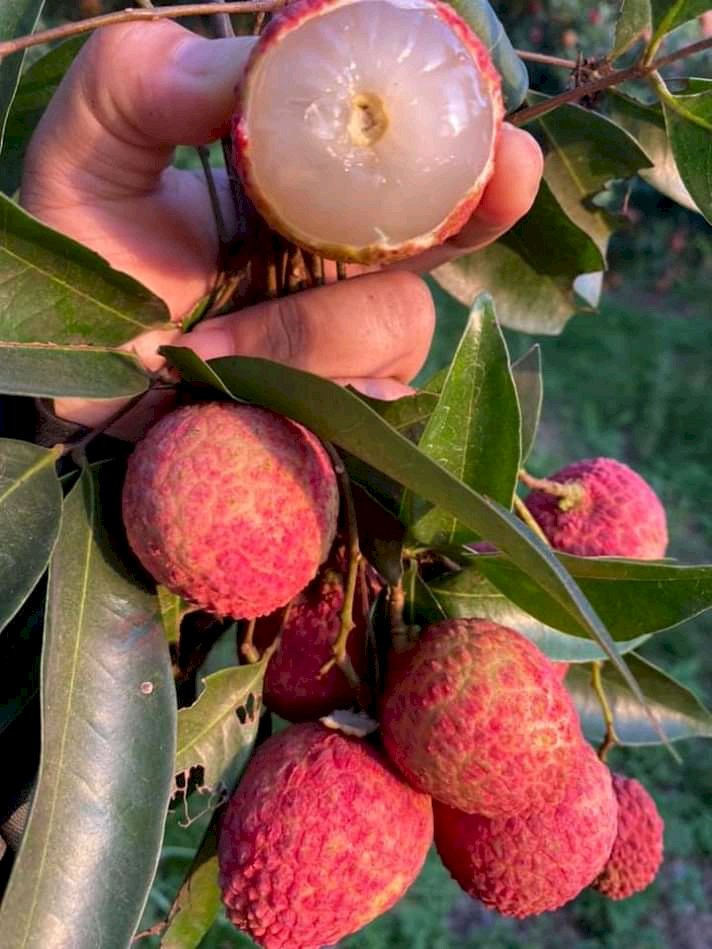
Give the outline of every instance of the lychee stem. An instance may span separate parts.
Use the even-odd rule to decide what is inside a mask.
[[[604,739],[597,751],[599,759],[605,762],[609,750],[620,742],[616,733],[613,714],[602,682],[603,661],[593,661],[592,666],[592,676],[591,683],[600,703],[605,727]]]
[[[223,214],[210,162],[210,153],[208,148],[204,145],[196,146],[196,150],[200,160],[206,181],[213,213],[215,220],[219,243],[221,251],[228,242],[228,238]]]
[[[585,488],[578,482],[559,483],[548,479],[536,478],[521,468],[518,475],[520,481],[531,490],[537,490],[560,499],[559,506],[562,511],[572,510],[582,502],[585,496]]]
[[[530,529],[546,546],[550,546],[549,540],[544,533],[538,523],[520,497],[515,494],[514,501],[515,511],[520,518]]]
[[[404,621],[405,599],[405,591],[402,576],[398,582],[389,586],[389,595],[388,599],[390,628],[392,645],[396,652],[403,651],[409,647],[408,627]]]
[[[336,262],[336,266],[337,278],[339,281],[346,280],[348,276],[345,262],[340,260]]]
[[[256,619],[251,619],[248,623],[244,639],[241,646],[241,652],[244,658],[250,663],[257,663],[260,659],[260,655],[254,644],[254,635],[256,623]]]
[[[234,38],[235,34],[230,17],[227,13],[218,13],[213,15],[212,21],[215,27],[215,33],[217,38]]]

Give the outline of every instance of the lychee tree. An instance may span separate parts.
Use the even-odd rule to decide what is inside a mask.
[[[567,61],[533,49],[515,50],[486,0],[300,0],[136,8],[35,33],[44,0],[10,0],[0,12],[0,354],[0,592],[1,748],[23,749],[21,764],[3,776],[0,849],[16,851],[0,910],[0,941],[16,947],[119,947],[155,934],[165,947],[197,947],[213,924],[223,895],[232,919],[267,946],[315,944],[311,919],[336,920],[318,934],[336,941],[393,905],[416,875],[433,834],[428,793],[435,795],[435,836],[443,861],[466,890],[514,916],[556,908],[590,883],[618,898],[647,885],[659,866],[661,825],[647,792],[596,762],[577,725],[603,758],[613,745],[645,745],[712,736],[712,716],[689,690],[637,652],[648,639],[712,607],[712,568],[665,559],[665,513],[648,484],[611,458],[585,461],[545,478],[525,468],[537,434],[544,385],[538,348],[512,363],[501,328],[557,334],[576,311],[597,308],[609,239],[620,221],[596,201],[608,185],[638,176],[712,221],[712,78],[687,75],[685,61],[712,46],[710,37],[679,43],[677,29],[708,12],[705,0],[623,3],[608,55]],[[107,23],[202,13],[223,37],[237,24],[262,35],[236,99],[232,136],[221,144],[237,204],[259,233],[252,255],[231,244],[216,203],[223,269],[217,286],[184,321],[186,330],[246,301],[286,295],[349,276],[348,263],[398,260],[452,235],[476,205],[489,175],[501,117],[534,133],[546,152],[544,179],[531,213],[491,247],[436,268],[433,281],[472,311],[451,363],[406,398],[383,402],[302,371],[251,357],[203,360],[185,348],[164,347],[167,370],[151,376],[123,346],[136,332],[168,325],[166,302],[86,249],[22,210],[16,198],[27,143],[52,95],[90,32]],[[58,444],[38,444],[29,418],[34,398],[122,399],[131,407],[160,388],[185,404],[154,429],[126,467],[127,448],[104,437],[105,425]],[[167,809],[212,815],[184,883],[152,931],[137,932],[159,858]],[[557,840],[563,823],[591,820],[598,831],[568,849],[577,873],[552,894],[524,877],[517,849],[493,868],[491,855],[511,838],[540,855],[526,870],[557,880],[537,842]],[[478,767],[510,784],[479,814],[466,771]],[[568,88],[553,97],[529,86],[526,61],[560,69]],[[522,775],[552,798],[532,814],[518,810]],[[323,793],[324,812],[289,825],[279,808],[304,808]],[[445,801],[432,778],[438,769],[467,790]],[[301,908],[290,903],[294,878],[312,873]],[[348,877],[356,852],[379,870]],[[517,702],[526,707],[526,730],[505,719]],[[301,724],[268,738],[279,714]],[[276,923],[264,906],[264,886],[285,918]],[[638,828],[650,846],[643,856],[629,845]],[[501,629],[481,647],[473,631]],[[488,743],[477,738],[478,716],[487,720]],[[291,149],[288,162],[274,162],[275,149]],[[487,879],[506,881],[493,896]],[[573,764],[558,747],[580,752]]]

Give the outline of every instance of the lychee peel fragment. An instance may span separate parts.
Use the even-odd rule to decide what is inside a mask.
[[[567,775],[578,758],[582,735],[576,710],[552,663],[527,639],[510,629],[484,619],[454,619],[427,627],[416,646],[392,661],[382,703],[381,730],[386,751],[413,786],[458,809],[494,817],[515,816],[557,804],[564,793]]]
[[[525,503],[554,548],[567,553],[582,556],[615,556],[646,560],[663,559],[667,548],[668,536],[665,510],[654,491],[643,478],[625,464],[611,458],[594,458],[580,461],[565,467],[548,479],[561,484],[578,484],[583,490],[583,497],[569,509],[560,499],[541,490],[531,491]]]
[[[327,556],[335,534],[339,500],[336,478],[326,451],[314,435],[293,422],[255,406],[216,402],[183,407],[164,417],[137,446],[129,461],[122,499],[123,518],[130,546],[143,565],[156,581],[200,608],[221,616],[251,618],[264,615],[284,605],[307,585]]]
[[[662,862],[664,823],[651,796],[638,781],[614,773],[613,786],[618,802],[618,821],[617,834],[610,857],[603,871],[594,884],[594,888],[614,900],[625,899],[647,888],[654,880]]]
[[[524,817],[491,819],[475,814],[469,815],[434,802],[436,847],[446,868],[465,891],[501,914],[521,918],[557,909],[574,898],[595,879],[608,859],[616,834],[618,809],[609,772],[588,745],[581,744],[577,762],[570,772],[563,799],[558,805]],[[513,769],[512,780],[517,780]]]
[[[218,852],[223,898],[229,919],[265,949],[312,949],[335,944],[393,906],[418,875],[432,840],[432,806],[429,798],[406,785],[377,750],[361,739],[351,738],[313,723],[292,726],[270,739],[258,749],[228,807],[220,830]]]
[[[238,91],[238,105],[233,121],[234,158],[247,192],[259,212],[275,230],[301,246],[329,258],[367,263],[405,258],[440,243],[459,231],[474,211],[493,172],[495,145],[504,114],[499,75],[485,46],[450,6],[437,0],[296,0],[273,18],[252,53]]]

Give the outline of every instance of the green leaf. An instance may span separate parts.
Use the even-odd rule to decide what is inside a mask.
[[[529,79],[526,66],[516,53],[502,25],[487,0],[446,0],[455,9],[487,47],[495,65],[502,78],[502,91],[507,112],[513,111],[521,105],[525,98],[529,83]]]
[[[708,90],[691,95],[674,96],[667,92],[661,99],[667,130],[677,166],[682,180],[698,208],[708,221],[712,224],[712,80],[710,80]]]
[[[83,35],[71,38],[52,49],[28,68],[21,77],[13,104],[8,116],[5,139],[0,160],[0,189],[11,195],[20,187],[23,158],[28,143],[45,109],[74,58],[89,36]],[[0,28],[0,35],[4,35]]]
[[[355,481],[351,485],[359,533],[359,543],[361,551],[367,560],[389,584],[397,584],[402,574],[402,550],[405,531],[400,521],[364,488]]]
[[[86,343],[101,346],[116,346],[145,330],[170,320],[164,303],[133,279],[112,269],[101,257],[80,244],[46,227],[4,196],[0,194],[0,340],[7,342],[30,342],[64,344]]]
[[[667,0],[649,0],[652,13],[652,21],[656,35],[661,36],[666,34],[701,14],[710,10],[710,0],[675,0],[671,2]]]
[[[85,470],[65,502],[61,532],[50,566],[42,673],[42,760],[31,814],[0,913],[3,943],[16,949],[46,949],[51,946],[70,946],[74,949],[129,946],[145,903],[160,853],[164,822],[172,786],[175,749],[175,693],[168,652],[157,616],[156,601],[127,574],[116,553],[119,536],[118,488],[108,465],[98,470]],[[108,533],[109,524],[116,524],[116,533]]]
[[[417,393],[390,401],[386,401],[362,397],[366,403],[378,413],[390,426],[412,440],[417,441],[425,424],[430,417],[438,402],[438,394],[420,389]]]
[[[491,298],[483,294],[475,301],[466,327],[448,372],[437,404],[428,421],[418,446],[422,452],[469,487],[511,509],[520,461],[520,423],[519,407],[506,344],[497,322]],[[451,546],[477,539],[475,534],[442,509],[435,508],[407,492],[402,503],[402,518],[410,527],[410,535],[425,546]]]
[[[0,12],[0,38],[9,39],[32,33],[36,27],[44,5],[44,0],[4,0]],[[13,102],[24,60],[25,52],[0,59],[0,151],[2,148],[8,113]]]
[[[666,130],[662,108],[658,105],[647,105],[612,88],[608,93],[608,105],[613,119],[627,130],[639,143],[649,157],[652,164],[651,168],[643,168],[638,172],[641,178],[663,194],[690,210],[700,212],[698,208],[681,179]]]
[[[575,579],[616,641],[627,640],[672,628],[712,608],[712,567],[680,565],[674,563],[576,557],[558,554],[560,561]],[[564,611],[545,602],[534,584],[520,571],[502,558],[479,555],[475,565],[501,590],[523,609],[549,625],[573,635],[588,635],[580,624]]]
[[[591,640],[568,634],[542,622],[520,609],[495,586],[483,576],[476,566],[478,557],[474,564],[469,565],[459,572],[445,575],[428,583],[430,592],[445,615],[454,618],[487,618],[517,631],[531,640],[550,658],[557,661],[583,662],[606,658],[603,650]],[[635,639],[617,644],[621,654],[631,651],[647,640],[648,636],[640,636]]]
[[[543,383],[540,348],[536,343],[518,360],[512,366],[512,373],[519,403],[521,419],[521,465],[525,464],[535,443],[543,401]]]
[[[2,542],[0,553],[0,631],[10,621],[35,586],[47,565],[58,535],[62,510],[62,490],[54,468],[58,458],[57,453],[26,442],[0,438],[0,535]]]
[[[147,390],[149,379],[134,356],[106,349],[51,344],[6,342],[0,341],[0,392],[7,394],[38,397],[75,397],[95,399],[130,398]]]
[[[551,550],[540,542],[515,516],[494,501],[480,495],[460,482],[389,426],[371,409],[351,392],[317,376],[262,359],[243,357],[228,357],[205,363],[192,351],[178,347],[162,347],[161,352],[179,369],[186,381],[215,388],[218,392],[256,403],[302,423],[323,439],[330,441],[432,503],[446,510],[472,530],[504,552],[544,592],[583,625],[617,665],[628,674],[609,634]]]
[[[620,10],[616,26],[614,45],[610,60],[615,60],[631,47],[651,25],[651,15],[650,0],[621,0]]]
[[[177,643],[179,639],[182,620],[187,613],[196,608],[176,594],[171,593],[165,586],[157,585],[157,595],[160,615],[165,637],[168,643]]]
[[[217,832],[213,822],[211,823],[169,913],[169,925],[162,935],[160,945],[162,949],[197,949],[217,917],[222,903],[219,882],[219,870],[217,854]]]
[[[176,774],[186,774],[196,767],[203,768],[202,788],[213,793],[231,793],[250,756],[258,730],[261,708],[262,686],[266,665],[265,660],[251,665],[222,669],[203,679],[204,688],[193,705],[178,711],[178,736],[175,767]]]
[[[432,275],[441,286],[459,301],[469,306],[479,293],[486,290],[493,295],[501,325],[525,332],[558,334],[576,310],[573,285],[578,274],[602,271],[605,265],[604,259],[594,241],[570,219],[556,198],[548,184],[543,181],[531,212],[495,244],[437,268]]]
[[[702,704],[694,693],[659,668],[635,653],[627,656],[628,666],[635,677],[649,705],[661,723],[668,739],[672,741],[693,737],[712,738],[712,715]],[[622,743],[631,746],[659,744],[660,740],[639,702],[611,664],[606,661],[602,670],[603,685],[614,716],[616,731]],[[599,702],[590,684],[590,668],[573,666],[567,675],[566,686],[571,693],[577,706],[585,733],[589,739],[597,743],[603,739],[604,729]]]

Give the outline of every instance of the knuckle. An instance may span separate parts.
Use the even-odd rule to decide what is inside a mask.
[[[304,300],[299,298],[305,294],[296,294],[284,298],[273,304],[264,326],[267,350],[275,361],[287,364],[298,363],[307,352],[309,347],[309,326],[308,311]]]

